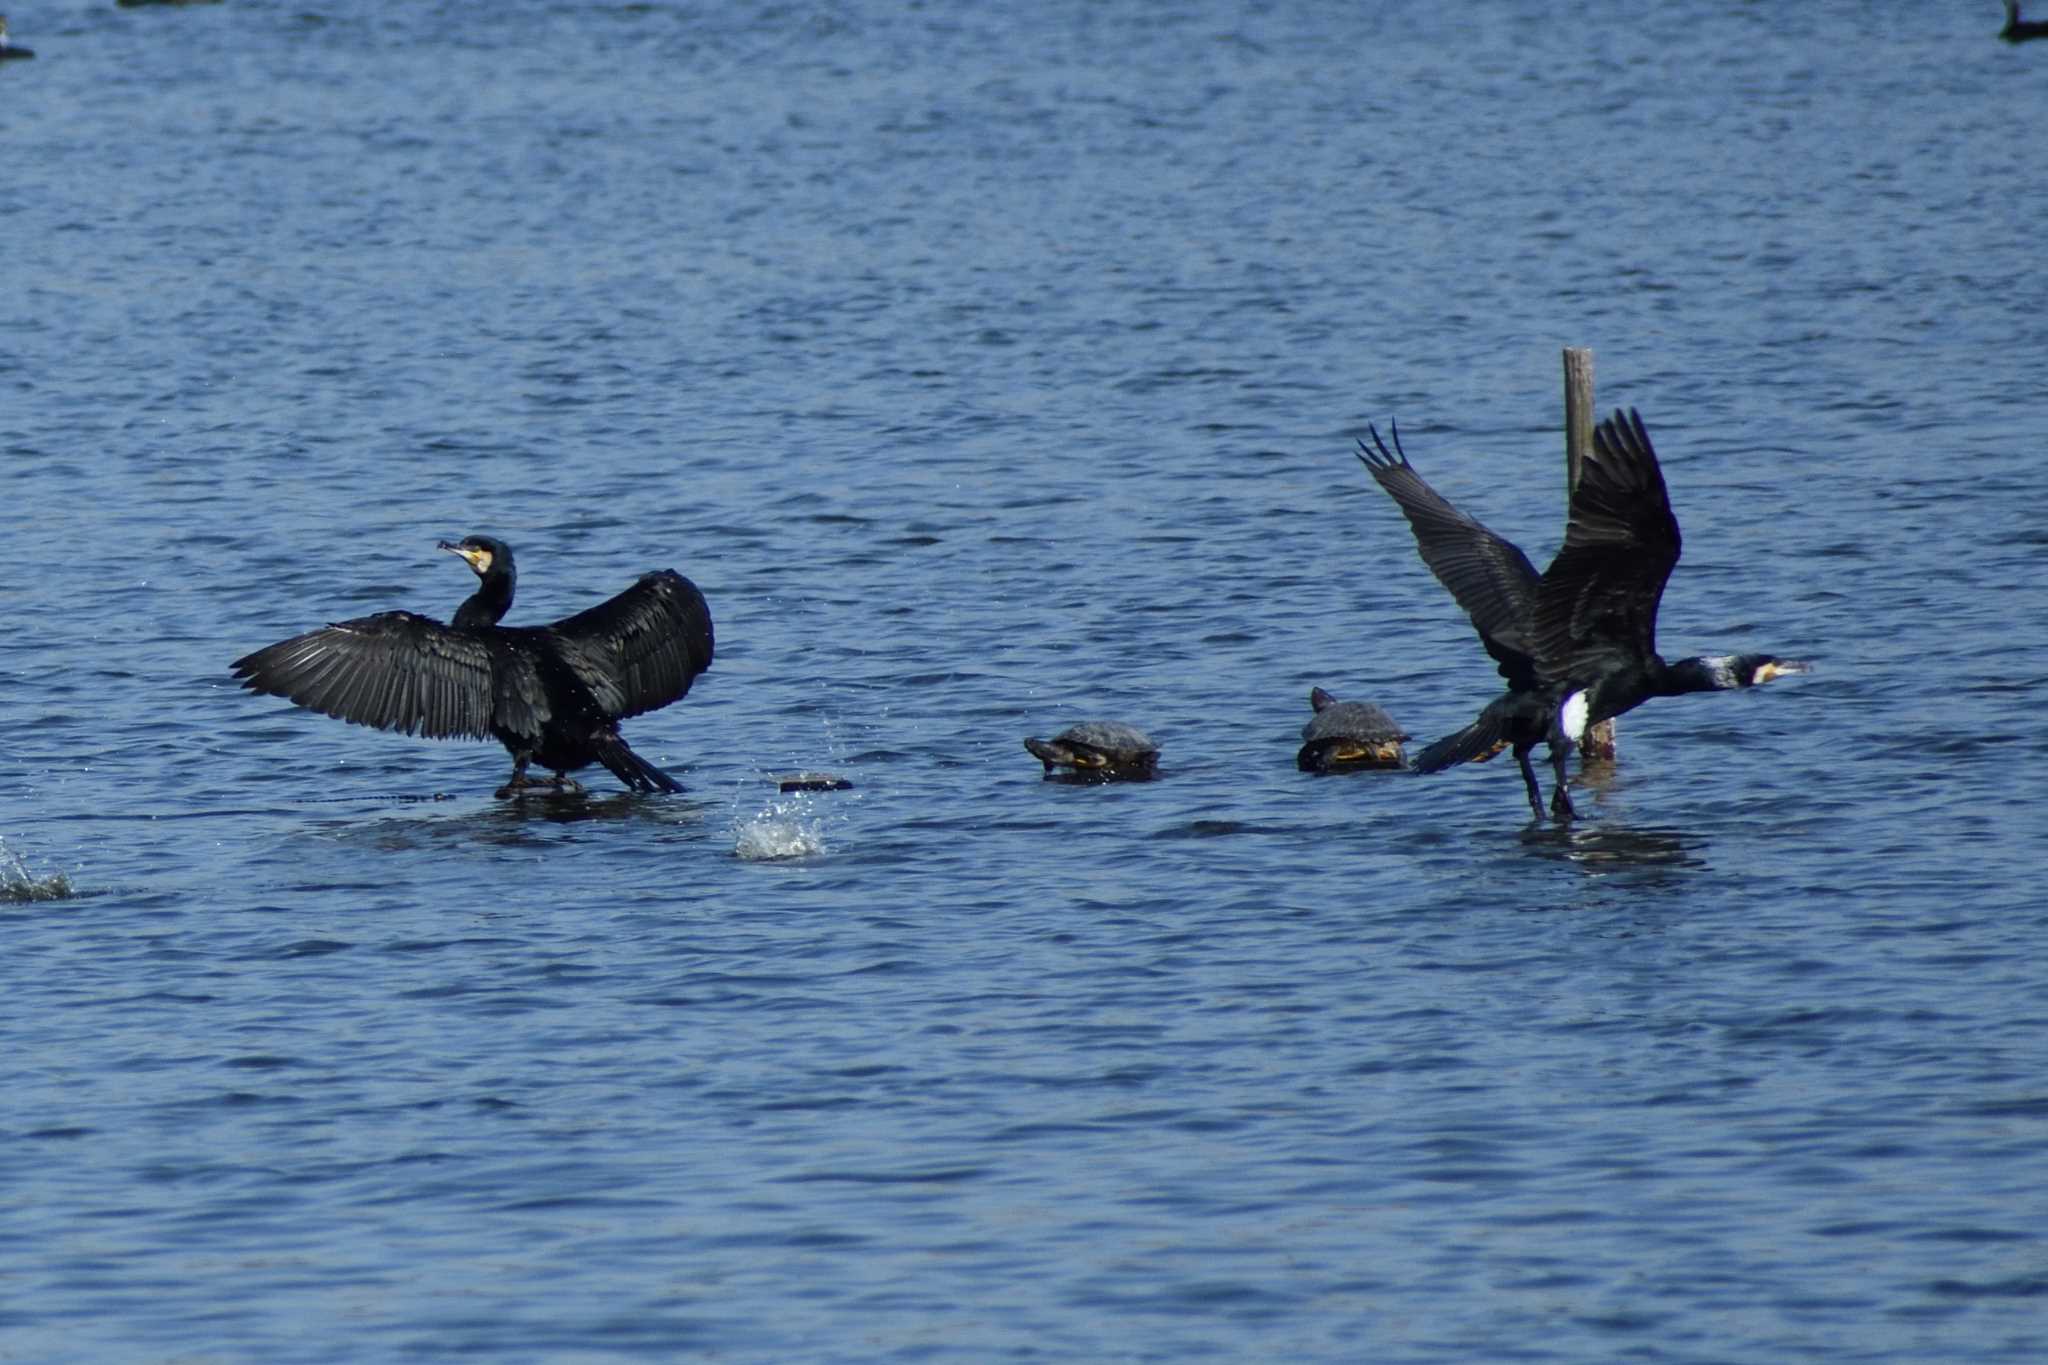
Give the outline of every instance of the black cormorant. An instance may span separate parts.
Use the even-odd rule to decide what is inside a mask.
[[[2028,21],[2021,19],[2018,0],[2005,0],[2006,23],[1998,36],[2012,44],[2038,38],[2048,37],[2048,21]]]
[[[515,766],[499,798],[533,785],[576,790],[567,772],[599,762],[635,792],[679,791],[679,783],[629,749],[618,722],[681,699],[713,660],[713,628],[707,605],[696,585],[672,570],[653,571],[605,603],[543,627],[505,627],[498,624],[513,602],[516,574],[511,549],[495,537],[472,536],[438,547],[461,556],[480,579],[476,592],[459,606],[450,625],[405,611],[391,611],[327,626],[253,652],[232,665],[245,687],[357,724],[433,738],[498,738],[512,754]],[[551,782],[526,777],[532,762],[556,772]]]
[[[1575,741],[1592,725],[1624,713],[1652,697],[1755,686],[1783,675],[1808,672],[1810,664],[1767,654],[1701,656],[1668,663],[1655,651],[1656,614],[1665,584],[1680,555],[1681,539],[1658,462],[1640,417],[1632,409],[1600,423],[1571,496],[1564,544],[1529,592],[1528,561],[1516,548],[1432,494],[1437,510],[1411,492],[1421,516],[1403,501],[1426,561],[1472,616],[1510,687],[1473,724],[1428,746],[1414,760],[1418,771],[1429,772],[1490,755],[1504,741],[1515,745],[1538,818],[1542,809],[1526,753],[1538,739],[1550,740],[1554,775],[1552,814],[1573,817],[1564,776],[1563,741]],[[1534,662],[1533,679],[1523,668],[1523,660]]]
[[[33,50],[12,45],[7,36],[7,22],[4,15],[0,15],[0,60],[33,58],[35,54]]]

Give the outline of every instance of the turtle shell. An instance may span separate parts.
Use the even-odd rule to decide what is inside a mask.
[[[1160,747],[1148,736],[1130,725],[1112,721],[1087,721],[1068,727],[1050,740],[1028,738],[1023,742],[1028,751],[1041,760],[1049,777],[1059,768],[1069,769],[1077,775],[1109,778],[1151,776]]]
[[[1401,768],[1407,765],[1400,744],[1411,737],[1382,708],[1370,702],[1343,701],[1319,687],[1312,690],[1310,701],[1316,713],[1301,731],[1305,742],[1297,756],[1298,766],[1302,771],[1318,772],[1370,768]]]

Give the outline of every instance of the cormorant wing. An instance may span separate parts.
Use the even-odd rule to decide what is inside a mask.
[[[1680,555],[1681,537],[1656,456],[1640,417],[1632,409],[1600,422],[1571,496],[1564,544],[1536,587],[1535,642],[1546,678],[1580,680],[1607,667],[1619,654],[1638,664],[1654,657],[1656,617],[1664,586]]]
[[[713,627],[707,603],[694,583],[670,569],[644,574],[635,584],[607,601],[548,626],[561,648],[562,656],[610,715],[622,719],[663,707],[686,696],[695,678],[711,666],[714,650]]]
[[[393,611],[330,625],[260,649],[234,662],[233,672],[249,690],[283,697],[299,705],[353,723],[432,738],[491,738],[498,684],[491,650],[479,636],[406,611]]]
[[[1372,430],[1376,452],[1360,444],[1360,457],[1382,488],[1397,502],[1411,526],[1423,561],[1469,615],[1485,648],[1500,666],[1499,671],[1514,689],[1536,687],[1535,648],[1531,633],[1539,574],[1520,549],[1447,501],[1416,472],[1403,454],[1390,453]]]

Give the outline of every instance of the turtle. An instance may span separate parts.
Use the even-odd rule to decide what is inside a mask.
[[[1297,755],[1297,766],[1304,772],[1350,771],[1364,769],[1400,769],[1408,766],[1400,744],[1411,737],[1380,707],[1370,702],[1344,701],[1318,686],[1311,691],[1310,702],[1316,713],[1301,731],[1305,742]]]
[[[1045,776],[1096,781],[1123,780],[1145,780],[1154,777],[1159,746],[1143,733],[1130,725],[1113,721],[1086,721],[1069,727],[1050,740],[1025,738],[1024,747],[1043,762]]]

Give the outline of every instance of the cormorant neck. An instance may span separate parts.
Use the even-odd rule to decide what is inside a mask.
[[[1666,664],[1656,672],[1653,694],[1666,696],[1711,690],[1731,690],[1751,685],[1752,677],[1750,672],[1739,667],[1740,656],[1696,656]]]
[[[513,603],[516,575],[511,569],[494,568],[480,580],[477,591],[457,608],[453,623],[456,628],[494,627],[509,609]]]

